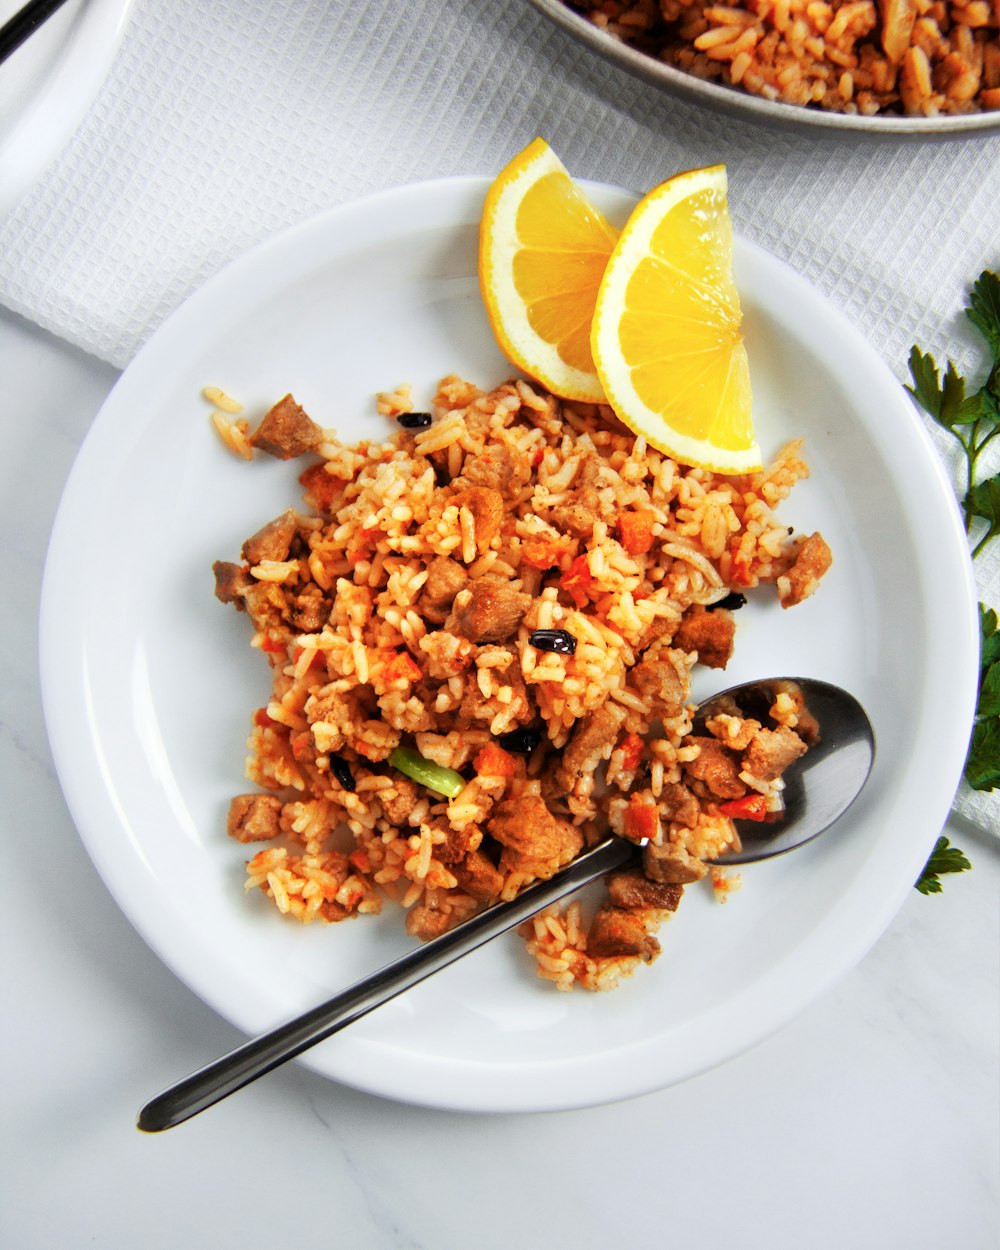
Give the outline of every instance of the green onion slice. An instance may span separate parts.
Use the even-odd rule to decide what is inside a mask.
[[[457,771],[440,765],[427,759],[411,748],[398,747],[389,755],[389,763],[400,772],[420,784],[451,799],[457,796],[466,785],[466,781]]]

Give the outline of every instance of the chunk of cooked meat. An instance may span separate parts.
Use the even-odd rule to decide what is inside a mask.
[[[251,566],[259,564],[264,560],[283,561],[287,559],[298,526],[294,512],[290,510],[268,523],[244,542],[241,552],[242,559]]]
[[[700,749],[697,757],[684,763],[683,767],[688,775],[704,783],[710,792],[718,798],[729,799],[741,797],[746,793],[747,787],[739,778],[740,764],[738,758],[719,743],[717,739],[707,736],[690,735],[685,741],[685,746],[697,745]]]
[[[446,556],[439,556],[432,560],[428,567],[428,575],[424,584],[420,600],[420,609],[425,618],[436,624],[442,623],[446,618],[456,595],[464,586],[469,577],[465,568],[456,561]]]
[[[428,941],[441,935],[449,929],[452,919],[449,912],[429,905],[421,904],[412,908],[406,915],[405,928],[408,934],[422,941]]]
[[[456,596],[446,627],[447,631],[464,637],[477,644],[505,642],[514,637],[523,618],[531,605],[531,595],[512,588],[506,581],[486,576],[474,581]]]
[[[579,853],[583,843],[582,835],[576,827],[552,815],[542,798],[536,795],[523,795],[504,800],[495,807],[486,828],[489,834],[504,847],[501,864],[514,870],[528,872],[537,877],[548,877],[560,867],[568,863]]]
[[[642,853],[644,874],[652,881],[663,884],[685,885],[702,879],[708,872],[707,866],[680,846],[669,844],[657,846],[651,843],[644,847]]]
[[[500,895],[504,882],[504,876],[484,852],[475,850],[468,853],[462,861],[450,868],[458,882],[459,888],[478,901],[487,902],[497,899]]]
[[[823,576],[832,565],[832,553],[820,533],[814,533],[803,541],[797,553],[793,564],[786,574],[778,578],[777,588],[780,605],[785,608],[796,605],[814,592]]]
[[[699,662],[708,667],[724,669],[732,655],[736,621],[732,613],[724,609],[709,611],[702,605],[696,603],[686,610],[676,631],[673,636],[672,645],[685,651],[697,651]]]
[[[477,553],[482,554],[488,550],[493,539],[500,531],[505,513],[505,506],[503,498],[499,491],[489,487],[473,486],[460,491],[451,498],[448,502],[460,508],[467,508],[472,516],[475,533],[475,542]]]
[[[700,806],[696,797],[683,783],[664,783],[659,798],[659,804],[662,817],[666,822],[680,824],[692,829],[697,825],[700,812]]]
[[[559,779],[567,790],[571,790],[577,780],[594,772],[601,760],[609,757],[625,716],[625,708],[609,700],[577,723],[569,742],[564,751],[559,771]]]
[[[661,639],[654,643],[630,671],[629,681],[651,705],[655,715],[668,717],[677,716],[682,710],[688,694],[687,680],[665,640]]]
[[[585,502],[580,501],[554,508],[549,515],[550,523],[562,533],[567,534],[579,539],[588,539],[592,536],[594,524],[600,519],[598,512]]]
[[[460,477],[455,479],[456,485],[489,487],[499,492],[505,501],[512,501],[518,497],[521,490],[531,478],[531,463],[525,455],[516,453],[504,445],[491,446],[482,455],[466,458]]]
[[[512,725],[521,726],[530,724],[537,719],[537,712],[530,696],[519,664],[515,662],[506,667],[492,669],[498,684],[511,692],[504,705],[505,712]],[[456,730],[463,731],[470,728],[482,729],[483,724],[491,723],[497,711],[497,699],[494,695],[486,696],[477,681],[466,681],[465,689],[455,722]],[[507,647],[503,649],[515,656],[514,647]]]
[[[461,829],[452,828],[443,822],[437,826],[445,835],[444,841],[434,843],[433,855],[440,862],[449,866],[458,864],[469,854],[478,849],[483,837],[482,831],[473,822]]]
[[[808,750],[806,744],[796,732],[786,726],[781,726],[775,730],[760,729],[755,735],[743,756],[743,766],[747,772],[763,781],[770,781],[780,776],[787,767]]]
[[[636,648],[637,652],[644,652],[656,642],[662,639],[669,644],[679,623],[680,613],[673,615],[657,615],[650,623],[641,636]]]
[[[242,566],[231,562],[217,561],[212,565],[215,582],[215,595],[223,603],[233,604],[240,611],[245,611],[244,592],[253,584],[253,580]]]
[[[244,794],[235,796],[231,801],[227,821],[227,832],[229,836],[242,843],[267,840],[277,837],[281,831],[280,826],[281,801],[273,794]]]
[[[401,775],[392,776],[393,787],[386,787],[376,792],[386,818],[392,825],[398,827],[404,825],[417,801],[418,791],[416,784]]]
[[[331,601],[324,596],[320,588],[314,584],[309,584],[298,594],[289,596],[287,600],[290,620],[295,629],[301,633],[317,633],[329,619],[332,608]]]
[[[755,719],[743,717],[733,704],[733,710],[721,712],[705,721],[707,730],[725,746],[733,751],[740,752],[746,749],[754,735],[761,727],[761,723]]]
[[[626,869],[610,874],[607,880],[608,897],[611,903],[618,907],[631,910],[652,908],[676,912],[683,894],[683,886],[676,883],[663,883],[652,880],[639,870]]]
[[[280,587],[273,583],[252,581],[243,594],[243,602],[256,630],[263,632],[270,629],[278,629],[286,626],[289,619],[289,606],[286,598]]]
[[[597,958],[620,956],[639,956],[645,962],[650,962],[660,953],[660,945],[656,938],[647,934],[642,918],[633,911],[610,905],[603,905],[596,914],[587,936],[587,954]]]
[[[248,440],[252,446],[279,459],[290,459],[315,449],[324,439],[324,430],[310,419],[289,393],[269,410]]]

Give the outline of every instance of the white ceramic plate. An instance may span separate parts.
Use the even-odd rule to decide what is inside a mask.
[[[331,927],[300,927],[242,888],[245,849],[224,835],[228,799],[241,789],[248,719],[270,690],[267,666],[249,647],[246,620],[214,600],[211,562],[236,557],[243,538],[299,498],[295,463],[239,460],[220,447],[200,387],[219,384],[259,414],[289,389],[318,422],[351,437],[390,429],[374,410],[374,392],[410,380],[423,407],[440,376],[453,371],[491,386],[511,373],[493,342],[479,299],[476,275],[477,227],[486,181],[462,179],[404,188],[332,211],[254,250],[204,286],[159,330],[117,384],[81,450],[58,514],[45,575],[41,636],[43,691],[52,747],[70,808],[98,869],[139,932],[194,991],[249,1034],[274,1026],[409,948],[398,910]],[[759,675],[803,674],[836,681],[860,696],[875,723],[879,754],[869,786],[836,832],[783,859],[748,867],[743,891],[723,908],[693,887],[663,936],[664,954],[611,995],[561,994],[536,978],[519,938],[502,938],[316,1048],[303,1061],[352,1086],[416,1103],[469,1110],[556,1109],[616,1100],[676,1082],[741,1052],[789,1019],[857,961],[883,930],[915,881],[945,818],[960,772],[974,704],[977,634],[971,568],[957,510],[930,443],[901,388],[856,332],[793,272],[755,247],[739,241],[736,256],[762,444],[772,454],[793,434],[803,434],[814,473],[787,501],[788,523],[826,533],[836,564],[816,596],[790,612],[763,594],[738,615],[737,652],[724,684]],[[625,193],[591,186],[591,192],[612,218],[623,220],[634,200]],[[718,687],[718,674],[707,674],[694,693]]]
[[[131,0],[71,0],[23,43],[0,68],[0,216],[13,208],[69,141],[105,79],[123,34]],[[0,25],[20,10],[25,0],[0,0]]]

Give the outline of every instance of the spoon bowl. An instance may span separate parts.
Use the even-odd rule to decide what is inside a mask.
[[[858,700],[842,688],[821,680],[808,678],[773,678],[748,682],[718,693],[699,705],[694,721],[695,733],[704,733],[705,721],[734,702],[743,714],[768,725],[770,708],[780,692],[795,688],[802,694],[805,706],[819,724],[819,740],[782,775],[784,810],[774,823],[735,819],[742,847],[713,859],[713,863],[725,866],[750,863],[783,854],[814,839],[830,827],[854,802],[868,779],[875,757],[875,739],[872,724]]]
[[[550,879],[533,884],[512,900],[499,902],[352,985],[320,1005],[221,1057],[159,1094],[141,1109],[136,1123],[142,1131],[157,1132],[177,1125],[298,1055],[498,935],[515,927],[552,903],[629,862],[636,854],[636,845],[611,834]],[[822,728],[819,742],[784,773],[786,809],[780,822],[763,830],[752,821],[738,821],[738,832],[750,845],[712,862],[745,863],[781,854],[818,836],[845,812],[866,782],[874,757],[874,734],[867,716],[852,695],[823,681],[784,678],[761,680],[730,688],[699,705],[694,722],[697,729],[716,711],[735,703],[743,713],[767,725],[769,709],[779,691],[795,684]]]

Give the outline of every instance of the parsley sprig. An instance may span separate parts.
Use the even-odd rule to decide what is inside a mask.
[[[916,889],[923,894],[941,893],[942,889],[939,875],[961,872],[971,868],[970,862],[958,848],[951,846],[948,839],[942,835],[938,839],[927,863],[915,885]]]
[[[964,312],[985,341],[991,360],[985,380],[974,392],[950,359],[942,377],[932,356],[913,345],[908,363],[913,384],[906,388],[937,423],[955,437],[965,452],[966,478],[962,506],[974,560],[992,539],[1000,536],[1000,473],[979,481],[978,468],[983,451],[1000,435],[1000,276],[986,269],[973,285]],[[996,610],[979,603],[981,642],[979,684],[974,725],[964,773],[971,788],[988,792],[1000,785],[1000,632]],[[925,894],[941,892],[939,874],[963,871],[971,866],[963,854],[941,837],[915,887]]]
[[[992,360],[986,380],[978,390],[967,395],[967,382],[949,359],[942,379],[933,357],[916,346],[912,347],[908,364],[914,385],[906,387],[935,421],[954,436],[964,449],[966,461],[966,488],[962,503],[968,532],[981,521],[987,522],[973,549],[974,559],[991,539],[1000,535],[1000,474],[977,482],[977,466],[983,452],[992,441],[1000,436],[1000,277],[988,270],[982,273],[972,288],[965,313],[986,341]]]

